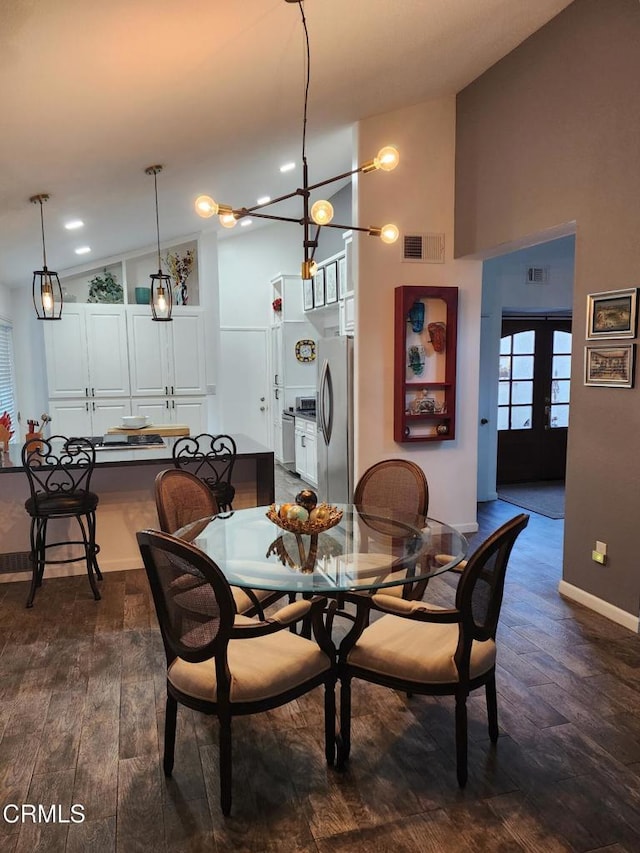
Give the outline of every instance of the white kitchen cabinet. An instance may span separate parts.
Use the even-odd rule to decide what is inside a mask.
[[[112,427],[120,425],[122,417],[132,413],[130,399],[102,399],[84,400],[65,400],[53,399],[49,400],[49,413],[52,419],[50,429],[52,434],[68,436],[94,436],[103,435]]]
[[[303,283],[301,277],[279,274],[271,280],[272,312],[272,323],[283,322],[297,322],[306,320],[303,305]],[[280,311],[276,311],[273,307],[273,302],[281,298]]]
[[[183,397],[179,398],[163,397],[133,397],[131,401],[132,405],[132,415],[146,415],[149,419],[149,424],[157,425],[170,424],[183,424],[188,426],[192,436],[207,431],[207,409],[205,397]]]
[[[339,301],[339,330],[341,335],[353,335],[355,328],[355,308],[354,293],[346,294],[344,298]]]
[[[45,324],[44,332],[49,399],[89,399],[99,397],[128,397],[130,392],[125,308],[121,305],[73,304],[65,305],[61,321]]]
[[[295,418],[295,467],[297,472],[304,480],[312,485],[317,485],[317,445],[316,422],[301,418]]]
[[[204,328],[204,317],[201,309],[177,306],[174,310],[172,322],[152,322],[148,307],[127,307],[128,319],[128,335],[132,396],[159,396],[202,395],[206,394]]]

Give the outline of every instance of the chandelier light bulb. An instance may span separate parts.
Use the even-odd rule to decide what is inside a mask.
[[[163,292],[159,292],[157,300],[157,308],[160,313],[164,314],[167,310],[167,305],[165,296]]]
[[[380,238],[384,243],[389,244],[396,242],[399,236],[399,229],[393,224],[387,224],[382,227],[380,235]]]
[[[209,218],[219,213],[219,205],[210,196],[202,195],[195,200],[195,209],[198,214],[199,215],[204,218]]]
[[[53,296],[51,284],[45,278],[45,282],[42,289],[42,306],[44,310],[47,314],[51,313],[53,308]]]
[[[235,227],[237,223],[237,221],[233,213],[222,213],[219,217],[220,224],[224,227],[229,229]]]
[[[334,209],[330,202],[325,200],[317,200],[312,206],[310,212],[312,219],[316,224],[321,226],[330,223],[334,215]]]
[[[310,262],[309,271],[312,277],[313,276],[317,273],[318,269],[317,261],[313,260]]]
[[[374,160],[375,167],[384,171],[391,171],[396,168],[399,162],[399,152],[394,146],[386,146],[381,148]]]

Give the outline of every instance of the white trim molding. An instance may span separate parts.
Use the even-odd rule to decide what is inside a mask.
[[[636,633],[640,633],[640,617],[623,610],[565,581],[559,581],[558,591],[561,596],[580,604],[590,609],[616,623]]]

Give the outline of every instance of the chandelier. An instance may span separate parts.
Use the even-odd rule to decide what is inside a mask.
[[[200,195],[195,202],[195,210],[201,217],[208,218],[218,214],[220,223],[227,228],[233,228],[240,219],[248,216],[275,221],[298,223],[304,228],[303,246],[304,256],[301,266],[301,278],[310,280],[318,268],[314,259],[321,227],[326,227],[363,232],[376,237],[389,244],[395,242],[399,235],[398,228],[392,224],[381,226],[362,227],[333,223],[334,208],[328,200],[319,199],[311,204],[311,195],[314,191],[359,173],[365,174],[377,170],[392,171],[399,162],[398,150],[392,146],[383,147],[374,158],[354,169],[313,184],[309,184],[306,151],[306,133],[308,98],[310,78],[310,46],[306,20],[301,0],[284,0],[288,3],[296,3],[299,8],[304,31],[306,52],[306,70],[302,138],[302,186],[289,193],[249,207],[234,208],[230,205],[219,203],[207,195]],[[259,212],[274,205],[298,196],[302,198],[303,216],[298,218]]]

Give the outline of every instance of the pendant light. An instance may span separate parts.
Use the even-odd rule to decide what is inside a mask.
[[[303,258],[301,266],[301,277],[306,280],[311,279],[317,270],[317,264],[314,258],[317,249],[320,229],[324,227],[363,232],[388,244],[393,243],[398,239],[399,231],[396,225],[361,227],[353,225],[336,224],[332,221],[334,213],[331,203],[325,199],[319,199],[312,204],[310,200],[312,192],[359,173],[366,174],[373,171],[392,171],[399,163],[399,153],[394,146],[384,146],[373,159],[347,172],[313,184],[309,183],[306,149],[306,132],[310,75],[310,44],[302,0],[285,0],[285,2],[298,5],[304,32],[306,55],[305,89],[302,128],[302,186],[291,192],[273,199],[268,198],[251,207],[234,208],[227,204],[218,203],[208,195],[200,195],[195,202],[195,210],[201,217],[206,218],[218,215],[220,224],[228,229],[234,227],[238,220],[249,216],[275,221],[297,223],[303,226]],[[290,217],[258,212],[265,208],[297,196],[302,198],[302,217]]]
[[[162,273],[161,268],[158,203],[157,182],[157,176],[163,169],[163,165],[154,165],[145,169],[145,174],[154,175],[155,205],[157,240],[158,272],[151,275],[151,297],[150,301],[152,312],[152,320],[157,321],[172,321],[172,289],[170,276]]]
[[[43,256],[43,269],[33,272],[32,296],[37,318],[41,320],[57,320],[61,319],[63,300],[62,290],[57,272],[50,271],[47,267],[43,211],[43,203],[50,198],[49,194],[43,193],[31,197],[29,202],[40,205],[40,210]]]

